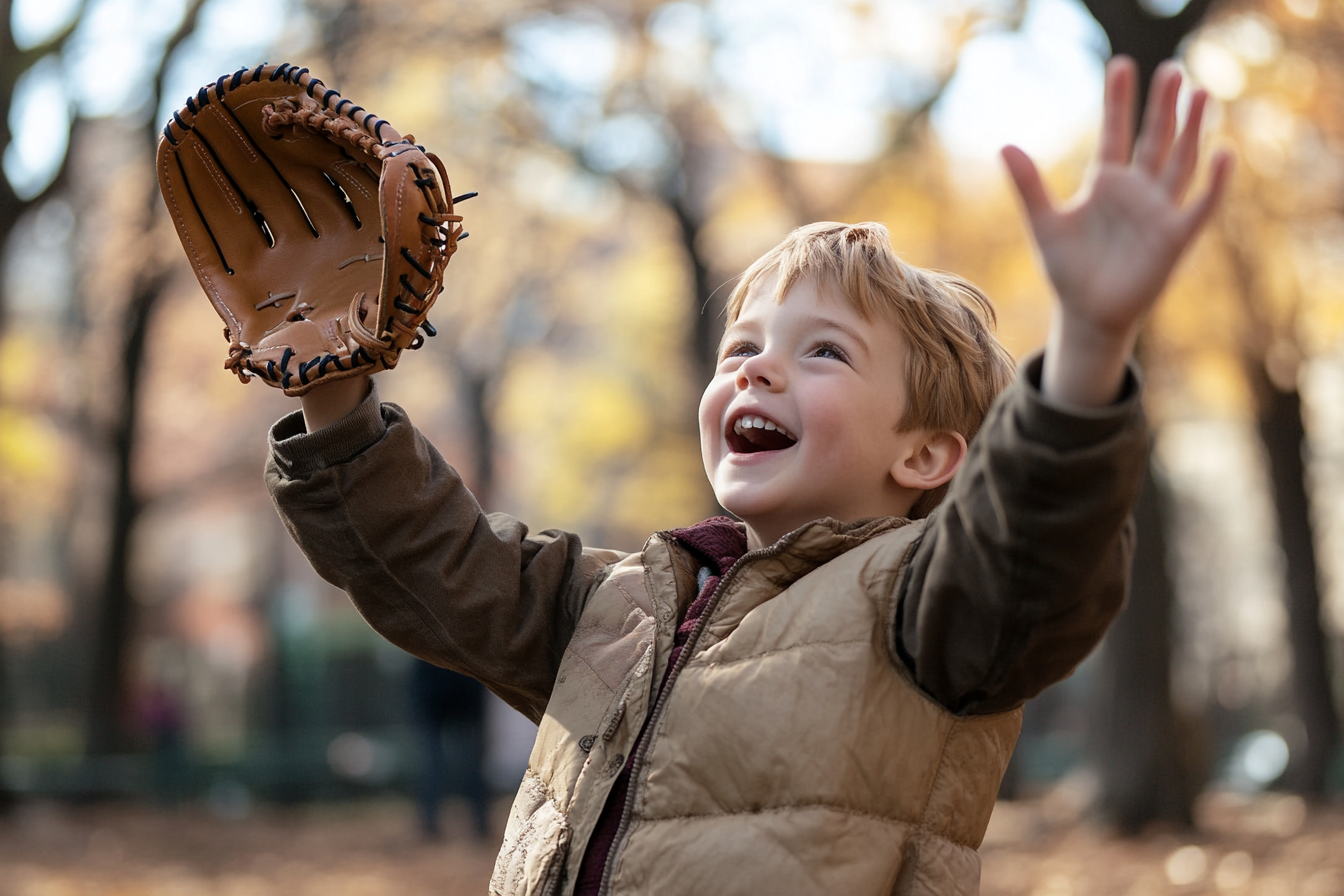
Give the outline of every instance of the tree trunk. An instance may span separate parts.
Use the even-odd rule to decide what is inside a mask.
[[[0,151],[11,144],[13,136],[10,131],[9,120],[16,83],[28,64],[21,56],[15,43],[11,28],[11,0],[0,0]],[[0,172],[0,262],[2,262],[8,238],[26,205],[15,193],[7,178]],[[0,335],[5,331],[6,311],[4,297],[0,293]],[[0,701],[4,693],[0,692]]]
[[[460,378],[461,390],[470,424],[472,455],[469,460],[473,471],[472,493],[483,508],[488,511],[495,509],[493,504],[495,489],[495,448],[496,442],[491,395],[494,384],[500,379],[503,363],[497,364],[486,370],[476,370],[460,362],[456,366]]]
[[[135,486],[133,468],[136,449],[141,367],[149,325],[169,278],[166,272],[157,271],[141,275],[127,308],[121,372],[121,402],[112,438],[114,472],[111,528],[105,574],[94,637],[92,681],[86,750],[90,755],[107,755],[127,748],[127,655],[130,642],[134,607],[129,576],[131,539],[142,508]]]
[[[1318,573],[1304,458],[1305,434],[1295,360],[1285,369],[1271,371],[1269,363],[1277,344],[1291,344],[1291,338],[1274,332],[1291,331],[1292,322],[1276,327],[1257,304],[1263,278],[1248,250],[1242,249],[1253,237],[1238,233],[1238,227],[1224,225],[1224,239],[1247,324],[1242,363],[1256,401],[1258,430],[1266,453],[1272,495],[1285,564],[1285,601],[1289,624],[1289,640],[1294,662],[1290,685],[1293,708],[1302,722],[1306,742],[1291,744],[1290,764],[1280,783],[1290,790],[1313,796],[1324,796],[1329,768],[1339,744],[1339,720],[1333,697],[1329,638],[1322,623]]]
[[[1166,17],[1153,14],[1136,0],[1083,0],[1084,5],[1106,33],[1113,53],[1127,55],[1135,60],[1139,71],[1140,105],[1146,101],[1147,88],[1158,65],[1165,60],[1173,57],[1186,37],[1197,28],[1214,5],[1217,0],[1191,0],[1177,15]]]
[[[133,534],[143,506],[134,486],[133,470],[138,441],[138,414],[142,366],[149,327],[173,272],[148,260],[136,278],[125,311],[122,341],[118,410],[110,440],[113,472],[110,531],[94,639],[87,725],[86,754],[105,755],[127,749],[129,742],[127,724],[127,660],[133,628],[134,605],[130,580],[130,553]],[[176,50],[195,29],[203,0],[189,0],[180,23],[165,44],[153,77],[150,108],[158,108],[163,92],[165,66]],[[144,236],[146,242],[152,239],[154,216],[162,202],[156,181],[144,196],[148,213]],[[152,165],[159,136],[159,122],[150,122],[143,132],[146,157]]]
[[[72,29],[68,28],[43,45],[19,51],[12,30],[12,0],[0,0],[0,151],[11,145],[13,138],[9,125],[15,90],[18,80],[38,58],[56,48],[67,38]],[[6,177],[0,172],[0,264],[2,264],[8,240],[23,213],[47,197],[55,184],[50,185],[37,196],[23,199],[18,196]],[[0,755],[2,755],[11,714],[10,709],[8,651],[4,640],[0,637]],[[14,797],[0,776],[0,811],[6,811],[14,802]],[[0,545],[13,543],[9,538],[7,518],[10,508],[0,505],[0,537],[7,540]],[[0,338],[5,333],[8,316],[5,297],[0,291]],[[4,577],[11,560],[0,549],[0,578]]]
[[[1128,603],[1107,635],[1099,663],[1098,688],[1101,695],[1092,717],[1091,748],[1101,778],[1100,813],[1127,835],[1135,834],[1152,821],[1165,821],[1184,827],[1192,825],[1192,800],[1203,782],[1192,781],[1180,760],[1182,753],[1171,696],[1171,636],[1174,590],[1168,573],[1163,490],[1151,464],[1134,514],[1138,535]]]
[[[710,285],[709,266],[698,245],[702,222],[691,212],[683,198],[668,201],[668,208],[676,218],[682,243],[692,275],[694,308],[692,314],[693,326],[691,334],[691,356],[697,383],[706,383],[713,376],[722,321],[721,314],[725,306],[723,296],[717,296]]]
[[[1291,684],[1294,707],[1305,728],[1306,743],[1296,747],[1282,784],[1292,791],[1321,797],[1325,794],[1327,773],[1339,743],[1339,721],[1332,694],[1328,641],[1320,617],[1321,605],[1303,452],[1305,436],[1299,391],[1277,389],[1266,377],[1260,392],[1259,430],[1268,455],[1270,476],[1286,569],[1286,591],[1290,638],[1294,663]]]

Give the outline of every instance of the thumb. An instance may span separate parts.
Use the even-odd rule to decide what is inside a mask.
[[[1029,219],[1035,228],[1039,219],[1053,211],[1053,203],[1034,163],[1022,149],[1012,144],[1003,147],[1000,153]]]

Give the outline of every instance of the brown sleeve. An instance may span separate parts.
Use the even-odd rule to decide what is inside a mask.
[[[1120,400],[1107,408],[1070,412],[1046,403],[1039,392],[1040,354],[1023,363],[1017,379],[991,409],[945,499],[932,514],[903,583],[896,624],[898,653],[921,687],[948,709],[968,715],[1008,710],[1069,675],[1098,642],[1124,602],[1134,537],[1130,512],[1141,485],[1148,444],[1136,371],[1131,368]]]
[[[284,417],[272,427],[265,479],[276,508],[292,537],[321,576],[347,593],[368,623],[390,641],[422,659],[472,675],[533,721],[539,721],[550,696],[558,666],[589,591],[619,554],[584,551],[578,536],[553,530],[530,535],[526,526],[505,514],[484,514],[458,475],[396,405],[378,403],[376,388],[355,411],[338,423],[310,435],[305,432],[300,412]]]

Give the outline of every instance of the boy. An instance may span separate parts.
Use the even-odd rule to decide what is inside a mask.
[[[653,536],[636,555],[588,549],[567,532],[530,533],[516,519],[481,512],[454,472],[393,405],[381,406],[363,379],[341,381],[303,396],[303,410],[276,423],[266,480],[286,525],[322,575],[347,591],[374,628],[412,653],[473,675],[541,726],[491,883],[492,893],[976,893],[979,845],[1019,727],[1021,702],[1068,674],[1096,643],[1122,602],[1131,534],[1126,519],[1141,478],[1146,442],[1129,355],[1139,326],[1180,254],[1211,213],[1230,171],[1227,157],[1216,157],[1208,190],[1186,209],[1180,203],[1196,166],[1204,93],[1195,93],[1186,127],[1176,135],[1177,69],[1161,68],[1131,163],[1134,65],[1120,58],[1108,66],[1104,125],[1096,175],[1078,203],[1057,211],[1027,156],[1011,146],[1003,152],[1058,298],[1048,344],[985,414],[1012,367],[989,331],[993,310],[970,283],[901,264],[879,225],[815,225],[796,232],[746,272],[732,297],[717,371],[700,404],[702,455],[718,500],[742,522],[719,519]]]

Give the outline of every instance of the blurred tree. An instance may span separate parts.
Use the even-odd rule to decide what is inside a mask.
[[[741,271],[742,257],[711,246],[724,233],[712,226],[756,170],[781,212],[775,226],[783,228],[849,215],[881,173],[909,162],[898,157],[916,147],[913,142],[956,69],[960,48],[970,36],[989,27],[1014,28],[1020,23],[1026,3],[1017,2],[989,11],[951,7],[936,14],[947,41],[935,61],[918,68],[892,55],[877,54],[894,86],[872,112],[884,125],[887,139],[861,162],[823,165],[792,159],[777,133],[785,128],[771,111],[751,108],[766,101],[744,95],[717,72],[733,52],[722,45],[730,30],[714,18],[725,14],[710,4],[642,0],[620,7],[566,8],[548,24],[562,26],[602,19],[620,42],[619,62],[613,76],[590,94],[582,126],[576,128],[571,117],[555,114],[555,106],[574,102],[542,67],[527,76],[532,127],[567,149],[586,171],[614,180],[630,198],[659,205],[675,225],[690,282],[688,348],[696,383],[707,381],[714,368],[724,305],[729,290],[721,288]],[[836,12],[840,24],[861,33],[883,28],[872,5],[859,2]],[[612,148],[616,140],[624,140],[629,148]]]
[[[1236,344],[1203,348],[1240,355],[1268,465],[1272,498],[1283,557],[1289,645],[1292,653],[1291,701],[1306,738],[1293,738],[1292,762],[1281,784],[1304,794],[1322,794],[1339,739],[1329,660],[1330,646],[1322,621],[1315,534],[1312,527],[1302,402],[1298,390],[1298,363],[1308,353],[1300,338],[1300,283],[1296,276],[1279,273],[1296,247],[1273,231],[1297,227],[1310,212],[1306,192],[1286,188],[1286,170],[1268,178],[1254,166],[1240,172],[1219,226],[1229,274],[1224,277],[1242,322]],[[1100,704],[1098,755],[1103,771],[1103,808],[1127,831],[1153,820],[1188,822],[1190,800],[1204,781],[1191,777],[1170,701],[1170,660],[1160,658],[1171,639],[1171,585],[1161,570],[1163,528],[1141,524],[1132,599],[1109,638],[1103,658],[1105,686],[1113,699]],[[1274,139],[1264,128],[1265,116],[1280,116],[1312,90],[1285,72],[1317,64],[1337,68],[1335,46],[1322,26],[1339,33],[1338,17],[1312,4],[1225,0],[1189,3],[1175,17],[1159,18],[1140,3],[1088,1],[1087,6],[1110,35],[1113,50],[1137,57],[1145,84],[1159,60],[1178,51],[1197,27],[1205,26],[1195,52],[1233,61],[1233,80],[1247,80],[1240,86],[1218,83],[1230,110],[1231,136],[1254,162],[1258,144]],[[1151,475],[1143,502],[1164,501],[1159,481]],[[1319,180],[1320,154],[1303,153],[1314,161],[1305,164]],[[1313,117],[1318,124],[1335,119],[1334,113],[1317,108]],[[1196,75],[1216,72],[1216,65],[1196,65]],[[1141,504],[1139,517],[1161,520]],[[1208,327],[1201,327],[1204,342],[1210,342]]]
[[[135,604],[131,582],[132,538],[144,507],[134,475],[139,445],[140,404],[147,337],[154,315],[176,268],[162,252],[153,251],[155,223],[161,202],[156,178],[148,178],[139,213],[130,217],[139,222],[144,263],[138,267],[121,317],[122,331],[114,335],[120,347],[109,438],[112,472],[110,527],[93,638],[86,751],[93,756],[121,752],[129,747],[129,659],[134,631],[133,619]],[[195,30],[203,0],[188,0],[179,26],[166,42],[151,75],[149,107],[157,111],[162,102],[166,66],[173,53]],[[143,128],[141,151],[145,167],[151,170],[162,125],[152,115]]]
[[[62,29],[35,45],[20,49],[17,45],[13,28],[12,0],[0,0],[0,153],[9,148],[15,136],[10,132],[12,112],[17,90],[23,77],[41,60],[60,52],[73,33],[78,22],[78,15]],[[33,194],[20,196],[8,178],[0,175],[0,250],[6,245],[11,232],[25,211],[36,206],[61,188],[62,179],[59,175]],[[0,331],[4,331],[5,317],[5,304],[0,300]]]
[[[382,0],[309,0],[327,62],[336,84],[408,129],[445,159],[457,193],[481,188],[485,196],[462,208],[473,236],[455,260],[435,318],[442,335],[425,352],[450,370],[460,404],[456,462],[483,503],[497,507],[498,402],[519,353],[548,340],[553,351],[576,354],[563,380],[571,385],[564,406],[585,408],[546,434],[565,444],[582,439],[592,451],[573,471],[555,463],[545,481],[545,490],[574,495],[565,524],[603,542],[614,523],[595,496],[666,454],[640,443],[675,427],[684,431],[691,417],[662,394],[649,394],[636,404],[638,415],[660,419],[654,427],[632,422],[616,440],[606,440],[607,427],[583,427],[580,417],[614,415],[623,390],[584,375],[584,368],[625,350],[627,343],[615,338],[588,352],[594,322],[614,279],[584,282],[632,257],[652,257],[640,250],[646,228],[641,221],[622,233],[610,227],[611,217],[643,218],[643,211],[603,183],[572,145],[557,142],[550,125],[575,98],[573,87],[556,78],[540,86],[525,74],[545,52],[524,36],[540,24],[556,28],[555,41],[593,39],[593,34],[565,34],[566,26],[591,27],[597,17],[623,18],[630,7],[595,8],[534,3],[499,5],[447,4],[418,17],[415,40],[405,40],[403,14]],[[371,35],[397,30],[404,43],[401,74],[390,78],[364,50]],[[649,350],[635,353],[641,370],[629,381],[663,394],[681,381],[656,367],[666,356]],[[438,96],[440,105],[413,107],[409,99],[429,91]],[[415,388],[407,373],[387,379],[388,390]]]
[[[1147,88],[1156,69],[1164,61],[1175,57],[1181,44],[1203,21],[1218,0],[1188,0],[1173,14],[1163,14],[1158,4],[1141,0],[1083,0],[1084,4],[1106,33],[1113,53],[1132,56],[1138,65],[1141,103],[1146,102]]]
[[[37,44],[20,49],[17,44],[13,28],[12,0],[0,0],[0,154],[11,147],[15,136],[11,131],[11,116],[18,89],[24,76],[41,60],[60,52],[74,30],[74,22]],[[35,193],[20,196],[9,179],[0,173],[0,264],[14,228],[26,212],[36,207],[61,188],[63,178],[59,171],[57,176]],[[0,635],[0,755],[3,755],[9,718],[8,664],[4,638]],[[5,493],[0,493],[0,579],[4,578],[11,562],[6,550],[17,541],[9,535],[9,512]],[[0,340],[5,335],[7,316],[6,297],[0,293]],[[0,810],[9,806],[10,798],[4,778],[0,775]]]
[[[1185,757],[1172,700],[1171,660],[1174,589],[1167,567],[1165,495],[1161,479],[1150,465],[1136,513],[1138,535],[1129,600],[1106,638],[1100,659],[1099,687],[1103,696],[1094,707],[1093,754],[1101,776],[1100,811],[1126,833],[1136,833],[1149,822],[1166,821],[1189,827],[1193,822],[1193,800],[1204,784]],[[1181,44],[1209,12],[1215,0],[1192,0],[1173,16],[1161,16],[1140,0],[1084,0],[1085,5],[1107,34],[1113,53],[1133,56],[1139,67],[1140,121],[1152,76],[1162,60],[1175,57]]]
[[[1305,743],[1297,743],[1281,784],[1290,790],[1317,797],[1326,796],[1329,773],[1340,743],[1338,714],[1334,701],[1329,642],[1321,617],[1322,608],[1305,459],[1306,435],[1303,423],[1303,405],[1295,374],[1295,364],[1290,360],[1286,371],[1269,366],[1285,363],[1274,356],[1272,349],[1248,350],[1247,365],[1257,401],[1258,428],[1268,456],[1271,487],[1284,556],[1290,642],[1292,646],[1292,701],[1305,733]]]
[[[1341,741],[1331,668],[1331,645],[1323,622],[1316,532],[1312,522],[1304,406],[1299,389],[1300,362],[1311,353],[1305,336],[1310,330],[1303,277],[1291,256],[1303,250],[1293,233],[1330,225],[1341,213],[1338,196],[1315,187],[1342,164],[1336,142],[1341,133],[1334,95],[1312,85],[1344,78],[1338,47],[1344,38],[1344,22],[1337,7],[1255,1],[1230,4],[1223,35],[1236,45],[1237,28],[1256,29],[1279,51],[1263,59],[1242,62],[1247,75],[1243,96],[1233,100],[1232,132],[1248,161],[1222,221],[1221,235],[1233,291],[1243,320],[1236,346],[1255,407],[1257,427],[1264,445],[1284,561],[1285,596],[1293,661],[1290,684],[1292,709],[1301,721],[1304,739],[1293,738],[1291,760],[1280,786],[1318,798],[1326,793],[1330,768]],[[1279,163],[1266,160],[1266,142],[1274,140],[1263,124],[1276,119],[1297,138]],[[1311,149],[1323,138],[1330,150],[1323,153]]]
[[[582,37],[587,28],[620,49],[609,75],[597,83],[566,83],[546,60],[523,66],[522,82],[527,92],[528,106],[512,110],[516,127],[565,149],[581,169],[597,177],[610,178],[631,200],[660,205],[674,225],[689,276],[687,347],[695,383],[707,380],[714,365],[718,322],[724,296],[716,293],[713,277],[714,264],[700,235],[712,211],[709,205],[718,180],[734,167],[736,153],[716,119],[706,87],[705,57],[687,54],[681,80],[671,75],[650,32],[651,20],[669,5],[658,0],[637,0],[618,6],[573,6],[540,7],[529,18],[513,23],[512,38],[521,51],[546,53],[546,43]],[[685,14],[695,19],[704,12],[694,4],[679,4]],[[613,145],[623,139],[628,148]]]

